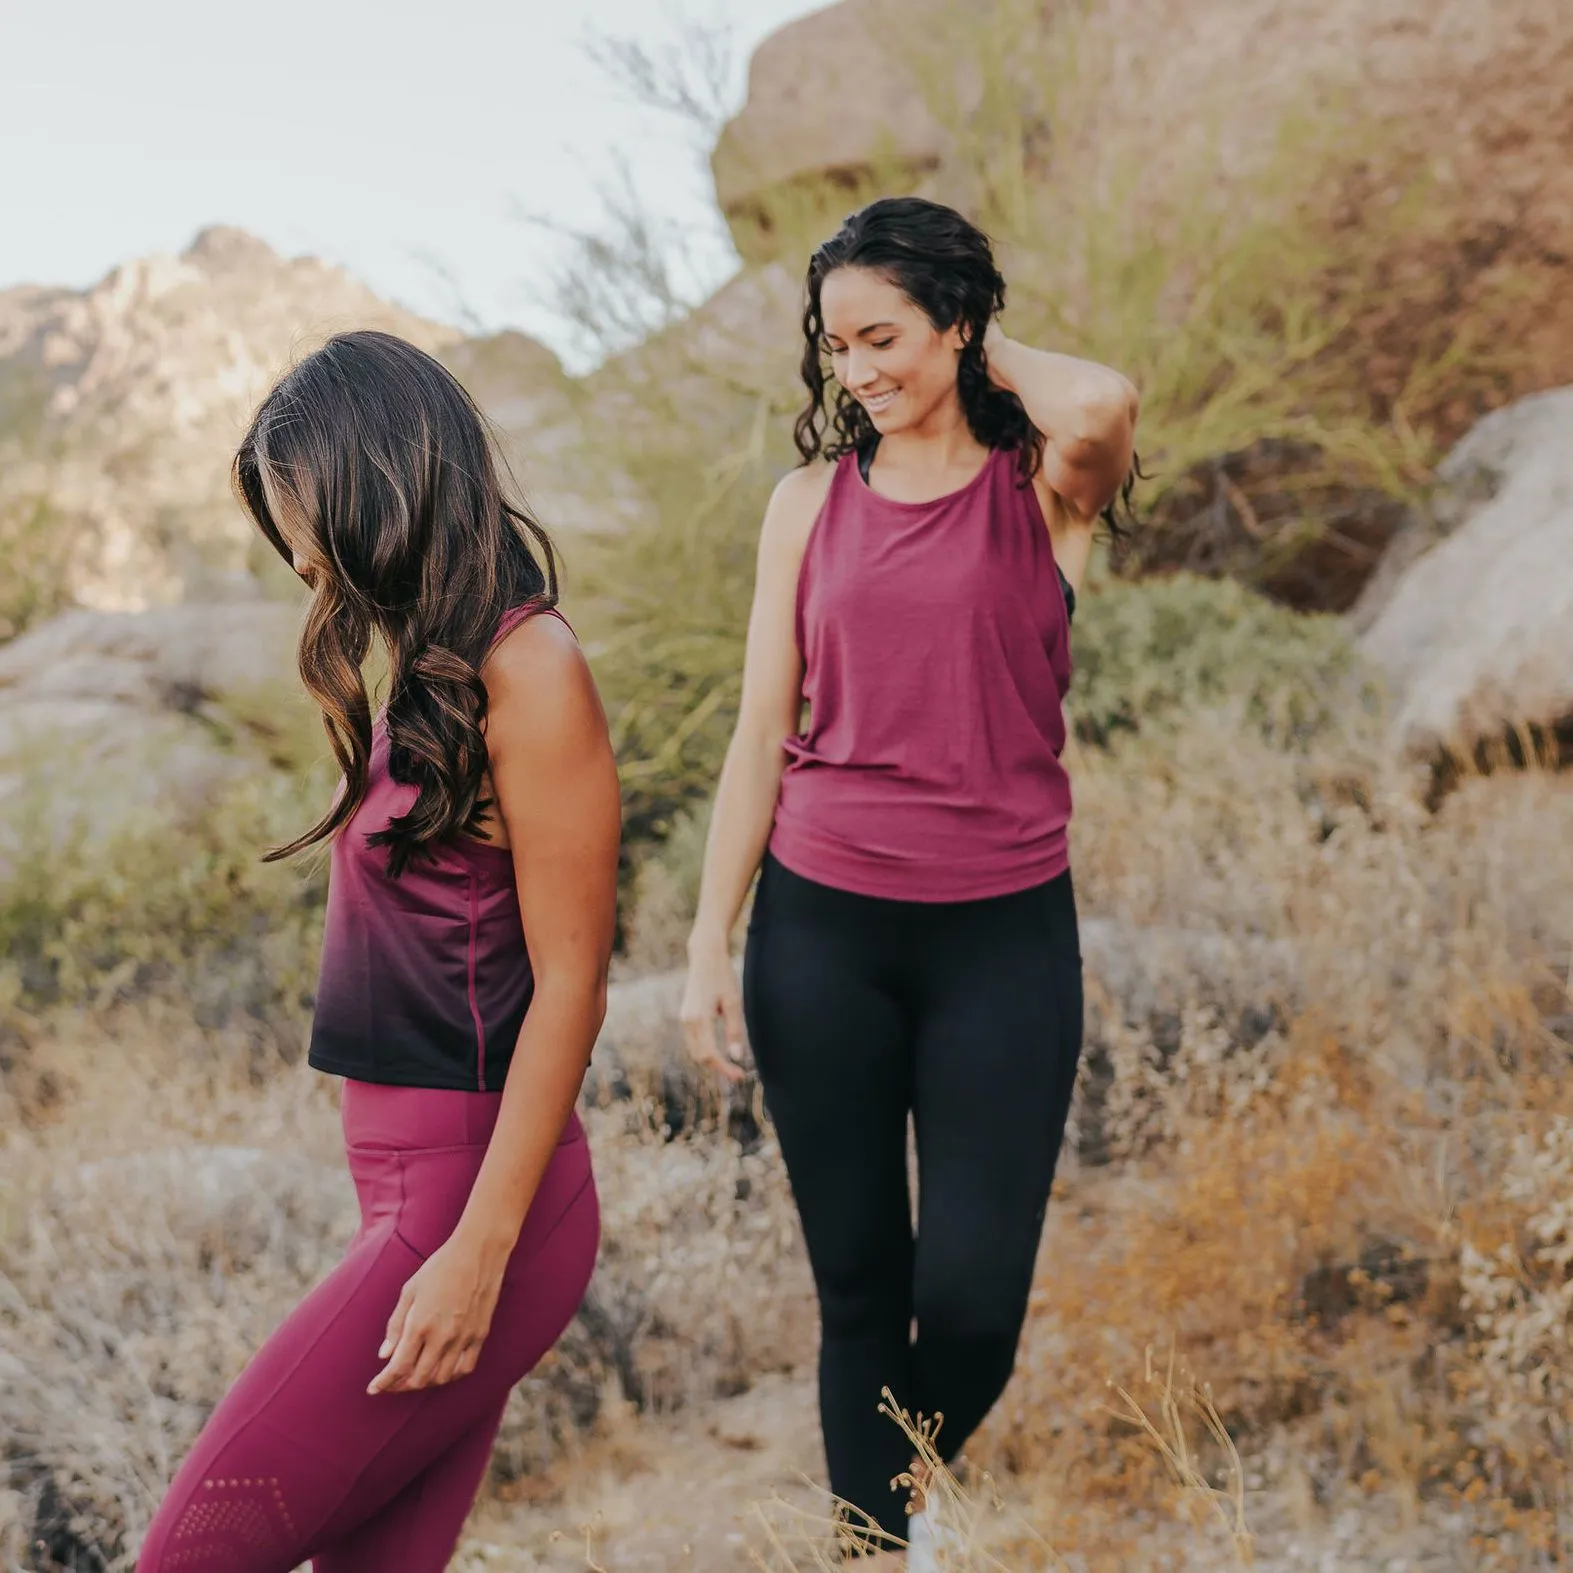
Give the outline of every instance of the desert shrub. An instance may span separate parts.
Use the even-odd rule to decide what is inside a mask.
[[[19,495],[0,495],[0,560],[6,563],[6,572],[0,583],[0,644],[66,607],[70,602],[69,579],[71,528],[45,494],[23,492]]]
[[[1069,710],[1079,739],[1102,745],[1121,733],[1149,727],[1171,727],[1202,710],[1228,709],[1270,743],[1299,747],[1355,714],[1368,696],[1363,693],[1357,652],[1344,625],[1333,617],[1292,613],[1233,582],[1182,576],[1137,584],[1115,583],[1079,602],[1073,640],[1075,674]]]
[[[631,913],[626,942],[626,956],[633,965],[649,968],[674,966],[682,962],[687,932],[697,907],[706,839],[710,821],[709,803],[678,813],[664,837],[644,851],[633,879]]]
[[[1196,718],[1167,740],[1133,734],[1084,756],[1077,889],[1089,910],[1118,913],[1133,938],[1162,929],[1269,938],[1285,954],[1292,986],[1267,1034],[1241,1031],[1263,987],[1247,949],[1221,980],[1196,979],[1209,998],[1177,1007],[1171,1036],[1161,1042],[1128,996],[1099,1000],[1090,1016],[1089,1051],[1104,1051],[1101,1079],[1082,1075],[1079,1119],[1099,1115],[1118,1161],[1095,1171],[1070,1159],[1049,1220],[1018,1376],[974,1452],[974,1463],[1020,1476],[1057,1525],[1080,1523],[1087,1536],[1116,1534],[1142,1481],[1109,1429],[1104,1378],[1125,1381],[1149,1346],[1171,1343],[1205,1381],[1262,1487],[1332,1503],[1344,1492],[1386,1500],[1465,1545],[1471,1567],[1555,1566],[1567,1554],[1568,1098],[1566,1091],[1568,868],[1563,854],[1573,795],[1551,774],[1476,782],[1429,815],[1390,761],[1336,751],[1325,737],[1297,755],[1214,718]],[[1361,787],[1331,807],[1307,801],[1306,779],[1340,772]]]
[[[0,1311],[0,1535],[46,1548],[38,1567],[125,1567],[163,1489],[215,1403],[261,1342],[337,1260],[357,1223],[353,1189],[337,1154],[337,1108],[324,1079],[247,1079],[217,1036],[170,1023],[133,1005],[118,1012],[112,1033],[86,1028],[76,1061],[95,1076],[64,1123],[32,1135],[9,1128],[0,1147],[0,1277],[7,1289]],[[491,1468],[492,1487],[541,1475],[596,1432],[607,1407],[664,1413],[746,1388],[758,1373],[799,1365],[811,1352],[811,1296],[774,1144],[747,1152],[701,1128],[674,1140],[646,1108],[627,1103],[585,1112],[603,1201],[603,1249],[594,1288],[572,1329],[511,1396]],[[154,1123],[156,1145],[126,1147],[148,1138],[132,1126],[136,1113]],[[244,1144],[220,1144],[212,1135],[232,1130]],[[134,1078],[131,1088],[106,1085],[111,1076]]]
[[[138,744],[118,743],[105,764],[70,740],[42,739],[11,757],[16,782],[0,814],[0,1004],[29,1012],[60,1004],[102,1007],[159,990],[178,995],[205,1025],[250,1021],[264,1043],[296,1044],[300,1015],[313,997],[327,875],[327,856],[320,854],[277,866],[260,861],[266,849],[291,838],[331,796],[335,774],[316,711],[294,683],[267,676],[220,694],[174,695],[169,710],[150,717]],[[108,783],[117,778],[134,784],[122,792]]]
[[[0,1360],[7,1396],[0,1432],[4,1484],[24,1502],[33,1544],[46,1552],[38,1567],[117,1567],[150,1514],[159,1483],[167,1479],[226,1384],[289,1307],[327,1268],[354,1225],[347,1178],[301,1154],[219,1145],[85,1156],[63,1147],[42,1163],[35,1148],[17,1143],[6,1153],[5,1192],[13,1203],[0,1226],[0,1265],[8,1290],[0,1322]]]
[[[332,785],[321,772],[307,777],[261,769],[222,784],[196,804],[126,812],[108,834],[94,834],[82,824],[54,827],[38,800],[13,809],[0,900],[0,1000],[29,1011],[64,1002],[99,1007],[161,987],[180,992],[199,1020],[212,1024],[241,1018],[285,1028],[285,1041],[293,1041],[292,1024],[313,993],[326,874],[324,860],[288,867],[261,864],[260,853],[301,821],[303,801],[325,797]]]
[[[1518,1558],[1537,1557],[1544,1566],[1563,1566],[1573,1554],[1573,1506],[1564,1469],[1573,1444],[1573,1366],[1568,1359],[1573,1320],[1573,1118],[1559,1113],[1512,1137],[1500,1175],[1500,1188],[1485,1213],[1460,1232],[1458,1282],[1465,1348],[1453,1374],[1466,1420],[1469,1451],[1454,1461],[1453,1484],[1478,1509],[1492,1532],[1492,1566],[1513,1566]]]
[[[717,433],[679,427],[666,430],[664,451],[631,459],[626,474],[644,502],[633,522],[616,536],[587,544],[578,569],[592,660],[608,706],[622,776],[626,824],[634,842],[666,834],[676,816],[713,792],[741,690],[742,654],[759,527],[771,487],[786,463],[770,459],[761,421],[754,421],[754,437],[730,452]]]
[[[45,421],[46,392],[38,373],[11,365],[0,371],[0,561],[6,565],[0,580],[0,644],[69,604],[73,547],[85,524],[66,515],[50,495],[59,457]]]

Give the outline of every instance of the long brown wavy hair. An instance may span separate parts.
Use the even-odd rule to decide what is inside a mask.
[[[344,775],[344,788],[320,820],[292,842],[267,852],[267,860],[281,859],[334,836],[354,814],[366,793],[373,718],[362,671],[374,637],[383,641],[390,661],[386,716],[392,778],[419,789],[412,808],[371,839],[388,847],[390,876],[449,837],[483,834],[487,695],[478,671],[505,612],[524,603],[557,603],[557,554],[539,523],[504,494],[502,464],[480,411],[460,383],[434,358],[392,334],[360,331],[337,335],[291,370],[263,400],[234,458],[232,482],[243,504],[268,542],[292,567],[296,550],[310,563],[311,600],[299,646],[300,678],[322,710],[324,726]]]

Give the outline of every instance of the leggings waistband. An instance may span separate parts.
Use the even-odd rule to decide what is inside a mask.
[[[341,1118],[346,1146],[407,1150],[462,1146],[486,1146],[494,1126],[502,1096],[501,1092],[473,1092],[465,1090],[386,1085],[345,1078],[341,1094]]]
[[[461,1147],[484,1148],[491,1138],[503,1095],[501,1091],[487,1092],[380,1084],[345,1078],[341,1090],[341,1124],[347,1149],[405,1151]],[[571,1113],[558,1142],[560,1146],[585,1137],[576,1111]]]

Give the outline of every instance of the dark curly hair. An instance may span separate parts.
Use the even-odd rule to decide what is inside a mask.
[[[794,426],[795,443],[804,465],[821,456],[834,461],[877,440],[877,433],[864,406],[844,388],[831,389],[825,349],[821,296],[824,280],[837,269],[856,266],[877,273],[901,290],[940,332],[960,326],[964,340],[957,371],[957,393],[972,435],[986,447],[1016,452],[1018,483],[1028,485],[1041,466],[1045,436],[1032,425],[1020,400],[990,381],[984,350],[985,330],[1005,303],[1006,287],[987,236],[961,214],[942,204],[916,197],[881,198],[848,216],[837,232],[814,251],[806,273],[801,375],[810,397]],[[1100,515],[1117,542],[1126,532],[1120,515],[1131,518],[1131,494],[1141,473],[1138,459],[1117,496]]]
[[[345,788],[316,825],[266,857],[282,858],[333,836],[351,818],[366,792],[373,720],[361,669],[376,636],[390,657],[386,718],[391,776],[420,790],[412,808],[371,840],[388,846],[390,876],[443,839],[480,833],[484,811],[486,690],[478,671],[505,612],[526,603],[553,606],[557,597],[557,557],[537,521],[506,498],[484,418],[460,383],[431,356],[393,335],[362,330],[337,335],[291,370],[262,401],[233,461],[234,489],[263,535],[288,564],[294,557],[279,512],[313,548],[312,599],[300,640],[299,667],[304,685],[322,709],[324,726],[345,777]]]

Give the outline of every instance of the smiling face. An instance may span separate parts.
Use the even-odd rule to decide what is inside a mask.
[[[847,265],[834,270],[822,282],[820,301],[825,343],[837,381],[863,406],[881,437],[919,426],[957,397],[957,365],[964,341],[960,328],[940,330],[904,292],[877,271]]]

